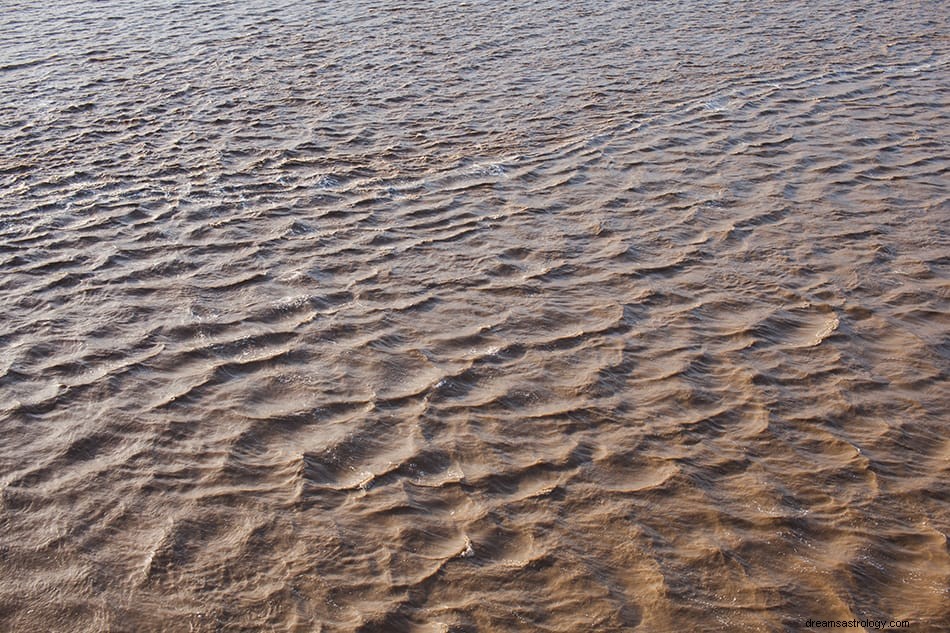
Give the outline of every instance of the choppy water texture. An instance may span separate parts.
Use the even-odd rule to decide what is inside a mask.
[[[3,3],[0,30],[0,630],[17,632],[160,631],[795,631],[808,619],[910,619],[914,631],[950,630],[950,409],[949,4],[935,2],[320,2],[152,2]]]

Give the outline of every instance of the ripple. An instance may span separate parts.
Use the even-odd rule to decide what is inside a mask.
[[[751,13],[725,3],[429,3],[425,8],[364,2],[314,7],[296,3],[93,3],[75,0],[58,13],[23,2],[0,15],[0,136],[0,622],[2,630],[469,631],[786,630],[805,617],[901,619],[937,631],[948,619],[947,390],[947,95],[946,7],[929,4],[764,3]]]

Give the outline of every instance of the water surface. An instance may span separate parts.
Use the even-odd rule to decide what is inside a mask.
[[[115,2],[0,3],[0,629],[17,632],[162,631],[802,631],[806,618],[911,620],[914,631],[949,630],[950,202],[948,198],[950,59],[947,2],[488,2]]]

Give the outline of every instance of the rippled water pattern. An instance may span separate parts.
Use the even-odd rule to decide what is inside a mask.
[[[408,2],[150,2],[2,3],[0,30],[0,630],[20,632],[156,631],[501,632],[803,630],[805,619],[906,618],[916,631],[950,631],[950,390],[950,204],[948,200],[950,55],[947,2]]]

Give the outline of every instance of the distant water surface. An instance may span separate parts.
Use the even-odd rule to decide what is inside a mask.
[[[362,632],[797,631],[807,618],[911,620],[913,631],[950,631],[950,201],[948,197],[950,60],[948,2],[724,1],[218,2],[0,2],[0,630],[15,632]]]

